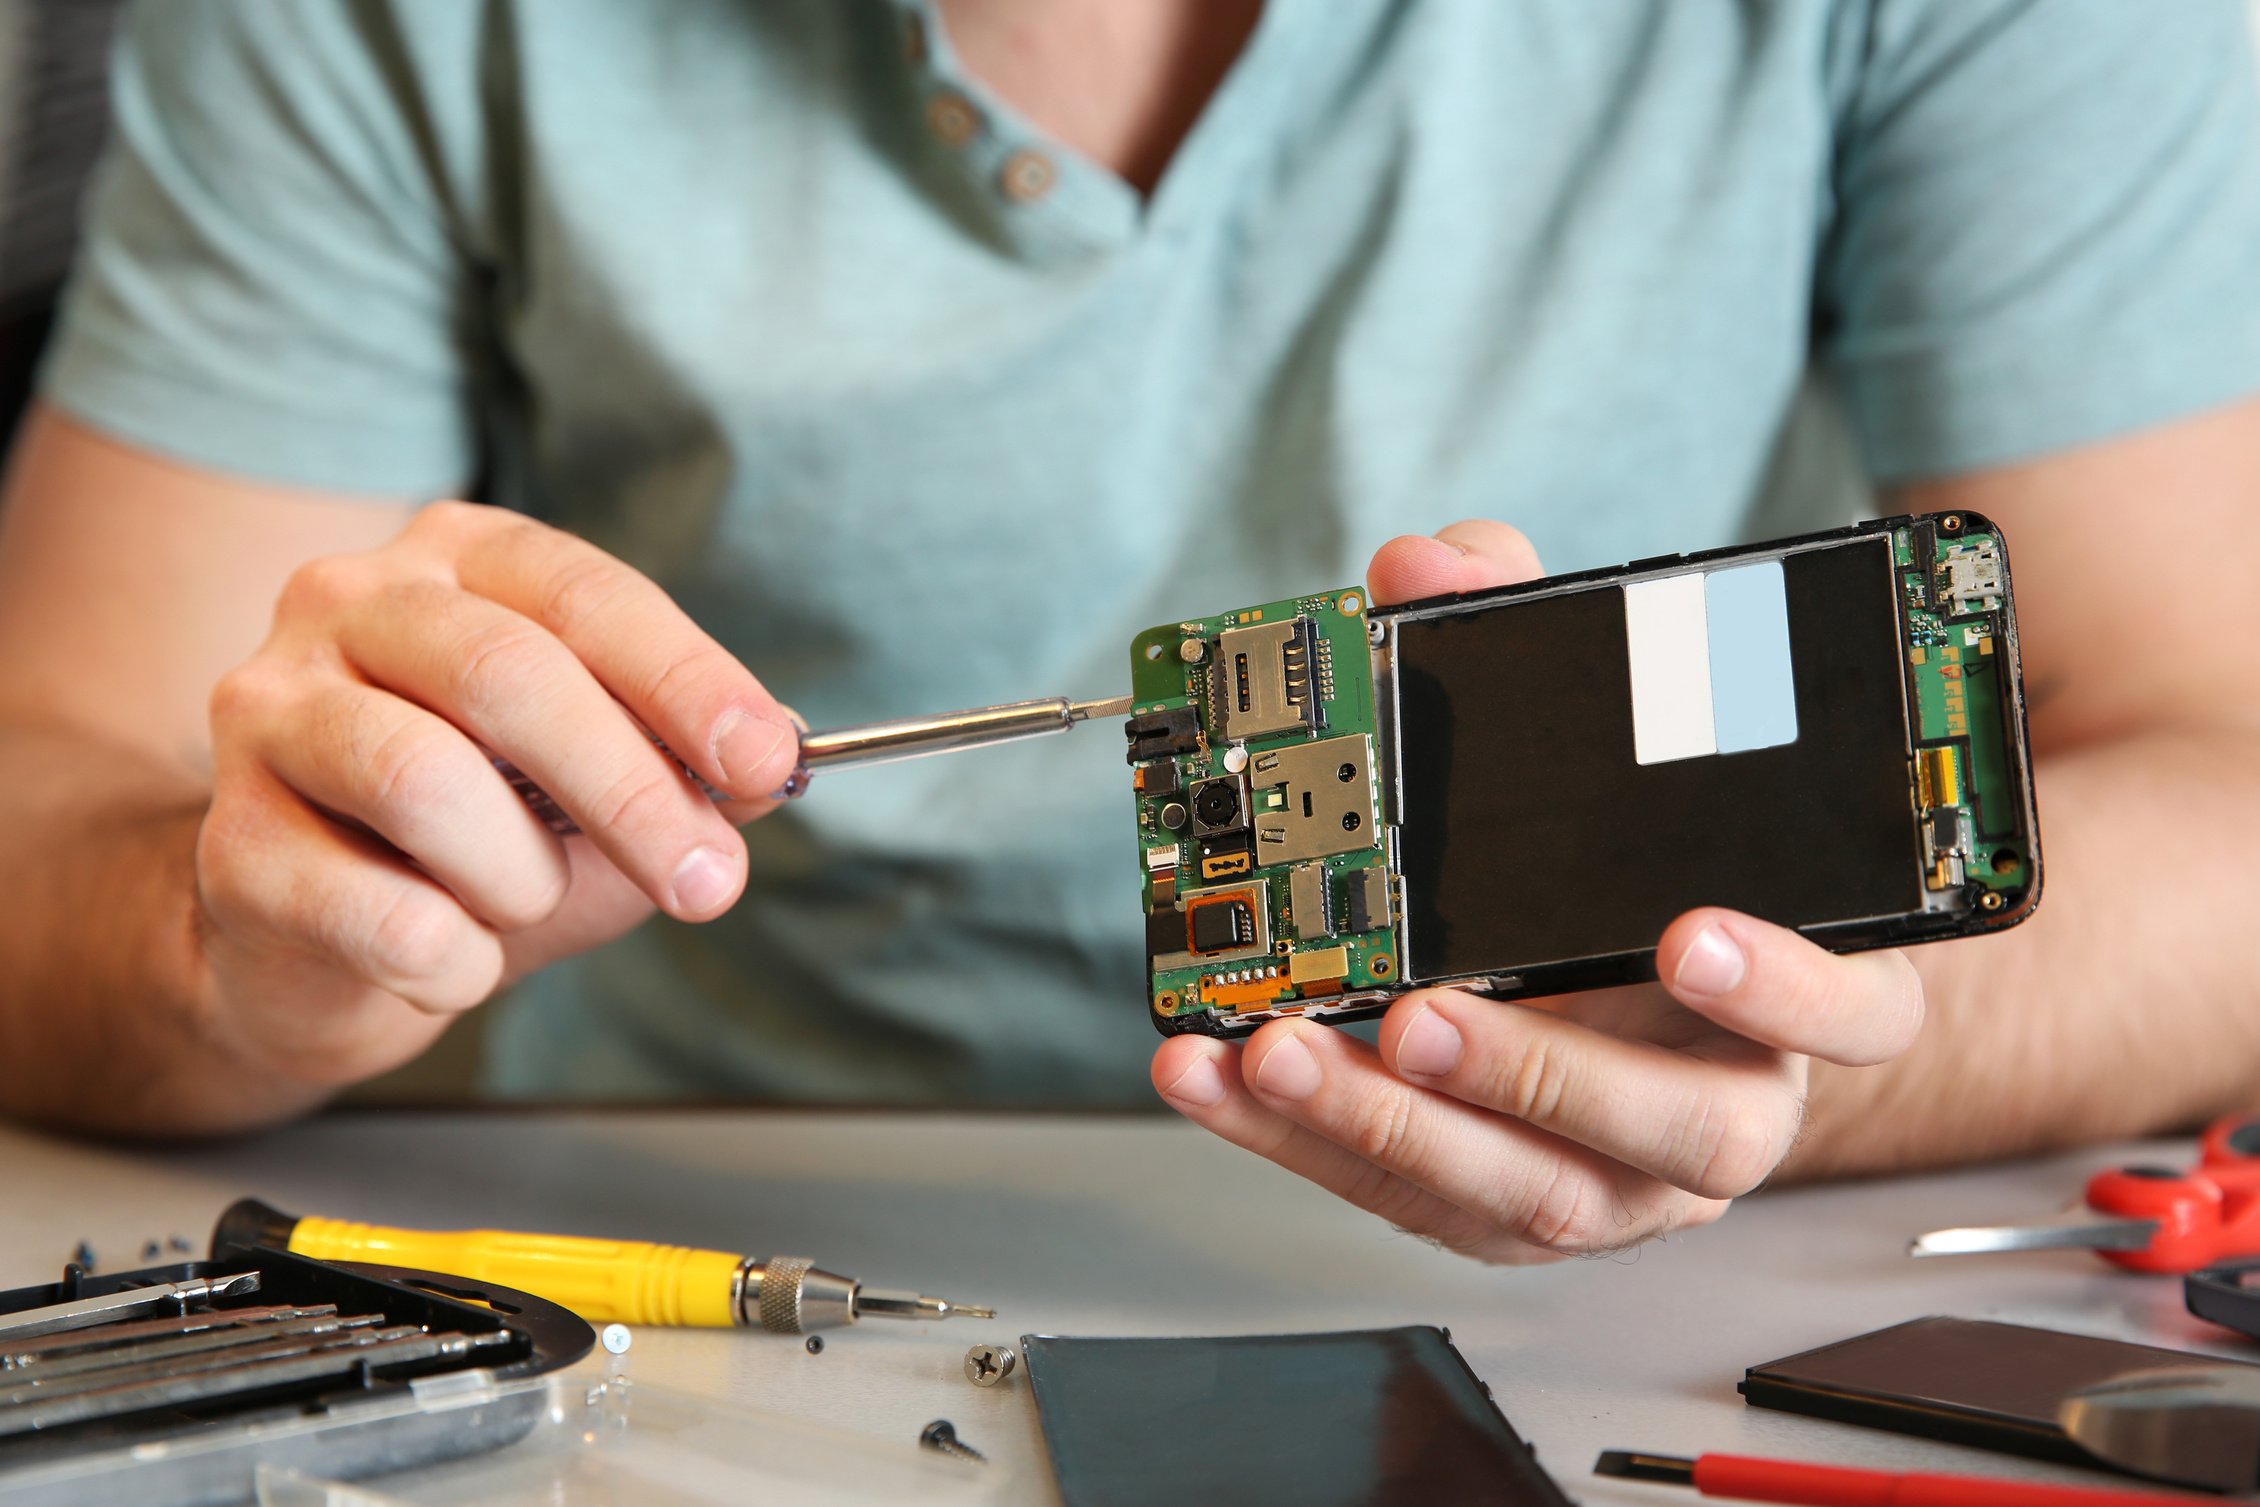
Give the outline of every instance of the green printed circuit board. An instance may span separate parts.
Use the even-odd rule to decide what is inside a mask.
[[[1150,629],[1132,642],[1133,708],[1128,726],[1142,860],[1151,1006],[1157,1018],[1253,1015],[1394,983],[1397,966],[1391,876],[1385,860],[1373,686],[1364,592],[1346,589]]]
[[[1990,533],[1964,530],[1957,514],[1894,529],[1893,548],[1899,574],[1907,649],[1910,725],[1915,740],[1914,799],[1921,818],[1927,889],[1943,896],[1968,896],[1981,911],[1997,911],[2028,886],[2029,855],[2023,849],[2021,788],[2012,766],[2010,663],[2003,636],[2006,595],[2000,542]]]

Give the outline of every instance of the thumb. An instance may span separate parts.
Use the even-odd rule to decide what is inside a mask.
[[[1664,932],[1657,951],[1658,977],[1681,1004],[1741,1035],[1777,1049],[1849,1066],[1873,1065],[1890,1060],[1912,1045],[1925,1013],[1921,979],[1905,954],[1887,950],[1836,956],[1794,931],[1728,910],[1705,906],[1677,918]]]
[[[1510,526],[1496,521],[1476,520],[1450,524],[1432,537],[1407,535],[1387,541],[1375,554],[1367,577],[1374,602],[1384,605],[1532,580],[1542,573],[1536,552],[1526,537]]]

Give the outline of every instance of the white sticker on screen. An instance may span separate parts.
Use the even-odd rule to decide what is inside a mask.
[[[1631,584],[1623,588],[1636,762],[1643,765],[1785,745],[1797,739],[1797,721],[1783,570],[1778,559],[1706,573],[1694,572]]]
[[[1648,765],[1715,753],[1717,745],[1712,706],[1703,575],[1692,573],[1629,584],[1623,588],[1630,669],[1636,763]]]

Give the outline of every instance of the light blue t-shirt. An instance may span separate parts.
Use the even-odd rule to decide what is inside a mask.
[[[1989,467],[2180,416],[2260,389],[2260,117],[2240,0],[1276,0],[1149,201],[1031,126],[960,66],[930,5],[859,0],[143,0],[119,64],[117,132],[47,393],[80,419],[165,455],[271,480],[391,496],[480,495],[578,531],[646,571],[817,726],[1042,695],[1124,691],[1129,638],[1146,625],[1354,581],[1382,539],[1478,514],[1514,521],[1564,570],[1835,522],[1838,493],[1764,487],[1809,369],[1837,393],[1869,475],[1886,482]],[[1119,735],[1103,727],[994,752],[836,776],[751,832],[752,889],[729,917],[697,929],[663,921],[540,980],[510,1005],[495,1057],[509,1091],[1145,1103],[1136,852]]]

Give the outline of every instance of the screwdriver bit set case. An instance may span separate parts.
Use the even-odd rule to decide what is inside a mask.
[[[501,1448],[533,1430],[548,1402],[539,1381],[590,1352],[595,1336],[587,1322],[557,1304],[513,1290],[384,1267],[319,1262],[277,1251],[237,1248],[200,1260],[92,1277],[73,1265],[59,1283],[0,1292],[0,1505],[22,1507],[99,1502],[115,1507],[173,1507],[263,1500],[261,1472],[353,1479]],[[101,1317],[28,1322],[30,1310],[130,1295],[170,1284],[226,1289],[218,1297],[175,1296]]]
[[[488,1282],[230,1245],[224,1222],[211,1258],[93,1277],[72,1266],[59,1283],[0,1292],[0,1507],[471,1507],[718,1506],[810,1496],[859,1507],[917,1501],[943,1507],[991,1507],[1016,1485],[1012,1471],[949,1459],[909,1442],[878,1439],[628,1379],[625,1355],[595,1354],[592,1326],[557,1303]],[[24,1323],[32,1310],[158,1292],[171,1284],[189,1291],[125,1311]]]

